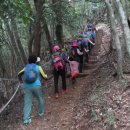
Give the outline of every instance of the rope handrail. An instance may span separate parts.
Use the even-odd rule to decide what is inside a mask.
[[[20,86],[20,82],[19,82],[17,87],[13,95],[12,96],[4,106],[0,108],[0,115],[2,113],[12,100],[15,96],[18,91]]]
[[[12,96],[4,106],[0,108],[0,115],[2,113],[9,104],[13,99],[18,91],[20,86],[20,81],[13,95]],[[0,82],[2,80],[8,80],[19,81],[15,79],[1,78],[0,78]],[[49,78],[48,76],[48,80],[49,80],[54,76],[50,76]]]
[[[11,78],[0,78],[0,81],[5,80],[17,81],[18,81],[18,80]]]

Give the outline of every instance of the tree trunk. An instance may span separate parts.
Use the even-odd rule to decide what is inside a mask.
[[[6,68],[4,64],[2,53],[1,47],[0,49],[0,70],[2,75],[0,75],[0,77],[5,77],[5,72],[7,75],[6,71]]]
[[[24,64],[20,55],[20,52],[18,50],[17,43],[16,45],[15,39],[13,33],[10,28],[9,24],[7,20],[4,20],[5,26],[6,26],[8,35],[10,39],[11,44],[13,48],[13,50],[16,54],[17,58],[16,56],[17,59],[15,60],[19,61],[20,59],[21,64],[24,65]]]
[[[14,36],[16,40],[18,47],[18,48],[20,52],[21,57],[25,65],[27,62],[27,57],[24,50],[22,45],[21,42],[18,32],[17,25],[13,17],[11,19],[11,23],[13,30]]]
[[[112,1],[110,0],[105,0],[107,6],[110,13],[111,27],[113,31],[114,41],[116,48],[118,60],[117,58],[117,71],[118,77],[120,80],[123,76],[122,63],[123,58],[122,53],[121,46],[119,38],[118,33],[116,29],[116,25],[114,11],[111,4]]]
[[[34,38],[33,53],[34,54],[38,56],[40,56],[40,52],[41,42],[41,20],[42,16],[43,4],[42,0],[34,0],[36,11],[36,22],[35,27]]]
[[[57,24],[56,27],[56,37],[59,44],[62,44],[63,42],[63,29],[61,24]]]
[[[45,0],[34,0],[36,11],[36,16],[34,29],[32,34],[31,35],[28,46],[29,48],[29,52],[30,56],[31,54],[35,54],[36,56],[40,56],[41,41],[41,21],[43,10],[43,2],[44,4]]]
[[[52,43],[51,42],[51,38],[50,34],[46,21],[44,19],[44,26],[43,26],[46,36],[47,42],[48,40],[49,47],[51,50]]]
[[[130,15],[128,14],[129,12],[129,1],[128,0],[124,0],[124,7],[126,14],[127,17]]]
[[[29,36],[28,41],[29,39],[28,44],[28,50],[29,54],[32,54],[32,46],[34,35],[32,35],[32,29],[33,25],[32,27],[33,24],[31,18],[30,20],[28,30],[29,34],[28,32],[28,38]],[[26,4],[30,7],[31,10],[31,4],[30,6],[29,0],[26,0]],[[34,11],[30,10],[30,17],[33,17],[33,12]]]
[[[11,67],[13,72],[15,68],[15,71],[19,71],[16,69],[18,68],[17,65],[18,67],[17,61],[17,57],[15,52],[10,41],[10,39],[8,43],[7,41],[7,45],[11,52],[12,62],[13,63]],[[7,35],[7,37],[8,37],[8,36]],[[21,66],[22,66],[22,65],[21,64]],[[14,69],[13,70],[13,68],[14,68]]]
[[[115,0],[115,2],[114,0],[115,4],[117,7],[120,17],[122,25],[123,33],[124,33],[124,37],[127,48],[127,50],[130,57],[130,30],[128,24],[126,15],[123,9],[123,7],[120,1],[121,0]]]
[[[62,5],[62,1],[60,0],[52,0],[53,4],[54,4],[59,1],[59,4],[57,4],[58,6],[58,9],[57,6],[54,6],[53,9],[54,13],[55,11],[56,19],[56,33],[55,31],[56,35],[56,38],[59,44],[63,44],[63,29],[62,25],[63,27],[62,22],[62,13],[60,8],[59,10],[59,7],[63,6]]]

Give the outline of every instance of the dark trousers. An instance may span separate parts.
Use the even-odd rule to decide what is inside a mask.
[[[56,71],[55,69],[53,73],[54,77],[54,81],[55,91],[54,89],[55,93],[59,93],[58,88],[58,80],[60,75],[62,79],[62,89],[65,90],[66,90],[66,73],[65,69],[61,70]]]
[[[76,78],[75,77],[70,80],[72,80],[72,84],[75,84],[76,82]]]
[[[83,65],[83,55],[80,55],[79,58],[80,58],[79,67],[79,72],[82,73]]]
[[[91,51],[91,43],[88,43],[89,54]]]
[[[82,73],[83,67],[83,63],[79,63],[79,72]]]
[[[95,45],[93,45],[89,43],[88,45],[89,49],[89,54],[90,54],[94,46]]]
[[[89,61],[89,54],[90,53],[86,52],[86,63],[90,62]]]

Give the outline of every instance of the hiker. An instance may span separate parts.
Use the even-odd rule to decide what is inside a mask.
[[[71,45],[73,41],[70,39],[68,41],[67,39],[66,45],[66,49],[68,55],[71,49]]]
[[[95,32],[91,29],[89,29],[88,32],[90,35],[90,39],[94,44],[95,42]],[[91,44],[91,48],[93,48],[95,46]]]
[[[83,40],[83,44],[85,49],[86,56],[86,60],[87,64],[89,60],[89,55],[91,51],[92,47],[91,49],[91,43],[94,47],[95,43],[94,43],[88,38],[86,37],[88,36],[84,36]]]
[[[70,57],[74,59],[74,61],[80,62],[79,63],[79,70],[82,74],[83,60],[83,49],[80,50],[79,47],[78,43],[76,42],[78,41],[74,41],[72,45],[72,48],[70,53]]]
[[[84,49],[83,42],[83,38],[79,37],[78,39],[77,37],[77,44],[78,42],[80,52],[82,52],[83,54],[81,55],[79,55],[80,62],[79,67],[79,71],[81,74],[83,69],[83,65],[84,59],[83,61],[84,58]]]
[[[92,26],[92,30],[95,34],[96,28],[95,24],[94,23]]]
[[[28,64],[18,73],[18,77],[20,82],[23,83],[24,96],[24,100],[23,117],[23,123],[26,125],[31,123],[31,119],[30,114],[31,114],[32,106],[33,96],[35,96],[38,102],[38,114],[39,116],[43,116],[44,114],[44,102],[41,87],[42,86],[41,83],[41,77],[45,79],[46,80],[47,80],[47,76],[44,72],[41,66],[40,66],[35,63],[40,61],[37,61],[37,57],[34,55],[30,55],[32,56],[29,56],[28,60]],[[23,76],[25,77],[22,77]]]
[[[70,70],[71,71],[70,74],[72,82],[72,84],[75,84],[76,80],[76,76],[77,77],[79,73],[79,68],[78,70],[79,66],[79,62],[75,61],[72,57],[69,58]]]
[[[58,82],[59,76],[61,76],[62,80],[62,94],[65,94],[67,92],[66,81],[66,65],[64,64],[69,63],[68,58],[65,54],[65,53],[62,52],[60,46],[58,45],[54,45],[53,48],[53,53],[54,53],[52,57],[52,66],[53,70],[51,71],[53,71],[54,81],[54,88],[55,86],[54,93],[54,97],[57,98],[59,97]]]

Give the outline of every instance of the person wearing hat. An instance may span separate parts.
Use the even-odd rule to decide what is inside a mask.
[[[40,60],[40,58],[38,58],[34,55],[30,55],[32,56],[29,56],[28,60],[28,64],[18,73],[18,78],[21,83],[23,83],[24,99],[23,117],[23,123],[26,125],[31,123],[31,113],[32,109],[33,97],[35,96],[38,102],[38,114],[39,116],[43,116],[44,114],[44,102],[42,93],[42,89],[41,86],[42,86],[41,82],[41,78],[45,79],[46,80],[47,80],[47,76],[44,72],[41,66],[37,65],[37,62],[41,61]],[[24,75],[24,78],[21,76]]]
[[[74,41],[72,44],[71,53],[70,51],[71,54],[69,55],[73,57],[73,60],[74,58],[77,62],[81,62],[80,61],[79,55],[83,55],[83,51],[82,53],[79,49],[79,46],[77,42],[78,41]]]
[[[79,47],[78,43],[76,42],[78,41],[74,41],[72,44],[72,48],[70,54],[70,58],[73,58],[73,60],[79,62],[79,72],[83,73],[82,72],[83,60],[83,49],[80,50]]]
[[[57,98],[59,97],[59,89],[58,85],[59,77],[60,76],[62,80],[62,88],[61,93],[64,94],[67,92],[66,79],[66,63],[69,63],[67,55],[63,52],[59,45],[57,45],[53,46],[53,48],[52,62],[51,66],[54,79],[54,97]]]

